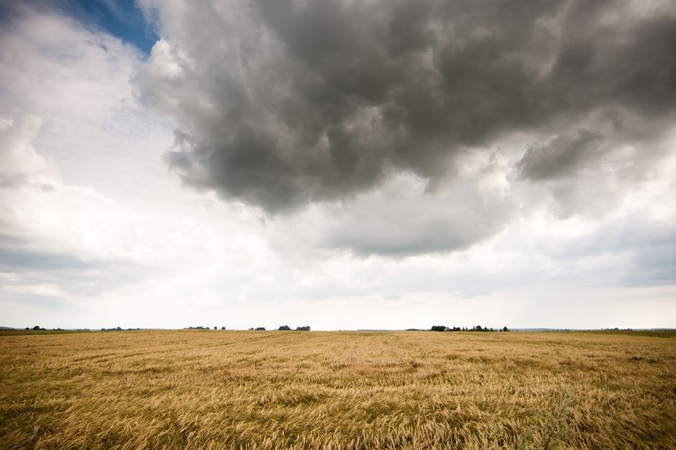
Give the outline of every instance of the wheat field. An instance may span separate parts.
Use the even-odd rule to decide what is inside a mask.
[[[630,333],[518,333],[199,331],[168,331],[8,334],[0,335],[0,447],[71,449],[109,448],[264,449],[498,449],[569,449],[676,448],[676,339]]]

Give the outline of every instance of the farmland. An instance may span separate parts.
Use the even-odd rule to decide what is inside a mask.
[[[148,448],[231,449],[320,448],[347,449],[497,448],[542,449],[603,448],[676,448],[676,339],[632,333],[511,333],[182,331],[0,334],[0,442],[3,448]]]

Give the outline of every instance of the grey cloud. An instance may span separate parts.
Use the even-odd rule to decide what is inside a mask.
[[[627,251],[636,252],[667,248],[676,244],[676,229],[669,223],[661,223],[642,218],[631,217],[621,221],[613,222],[600,226],[588,235],[577,237],[574,241],[552,242],[538,249],[542,252],[558,260],[572,260],[605,253],[610,254],[616,254]]]
[[[612,272],[600,271],[594,283],[602,283],[601,274],[610,279],[611,284],[621,283],[627,285],[656,285],[676,282],[676,229],[673,223],[666,221],[657,221],[644,217],[628,217],[623,220],[607,223],[598,227],[586,235],[579,236],[572,240],[563,240],[538,243],[538,251],[561,264],[573,267],[578,263],[604,255],[613,256],[607,260],[616,266]],[[585,270],[589,276],[589,270]]]
[[[19,172],[0,172],[0,189],[17,189],[26,186],[30,186],[35,187],[45,192],[51,192],[56,190],[56,186],[50,182],[40,183],[42,182],[33,182],[27,174]]]
[[[494,223],[489,224],[460,221],[443,216],[395,224],[385,218],[375,215],[364,222],[352,221],[342,225],[335,235],[331,236],[326,243],[331,247],[347,249],[361,256],[376,254],[401,257],[421,254],[454,251],[465,249],[482,240],[495,234],[500,228]]]
[[[358,199],[349,214],[336,217],[326,231],[323,244],[327,247],[350,250],[354,255],[367,256],[374,254],[401,257],[423,254],[463,250],[496,234],[510,216],[511,203],[491,196],[482,196],[473,189],[457,187],[452,190],[439,195],[402,193],[396,196],[373,195],[367,199]]]
[[[93,298],[138,282],[156,274],[148,268],[122,260],[86,260],[64,251],[39,248],[26,237],[20,236],[20,232],[2,231],[0,235],[0,272],[11,276],[7,278],[0,277],[0,296],[6,301],[24,304],[37,304],[57,309],[75,298]],[[38,293],[32,288],[41,285],[58,286],[58,290],[50,294]],[[0,227],[7,228],[6,223],[0,221]]]
[[[517,132],[542,136],[547,144],[530,146],[520,164],[522,176],[537,181],[574,173],[604,141],[599,135],[607,135],[588,122],[601,111],[613,128],[612,142],[658,140],[672,121],[676,107],[676,57],[671,46],[676,40],[676,17],[666,6],[663,13],[637,13],[631,2],[545,1],[508,0],[474,1],[409,0],[364,2],[319,0],[303,2],[288,0],[233,1],[226,10],[209,3],[192,6],[181,18],[160,13],[173,70],[167,72],[156,59],[140,68],[135,81],[141,100],[171,114],[177,122],[177,145],[165,158],[188,185],[215,190],[224,198],[240,200],[274,213],[292,210],[310,202],[350,198],[379,184],[393,172],[409,171],[434,183],[452,174],[454,157],[470,149],[498,145],[501,138]]]
[[[5,188],[9,189],[16,188],[20,187],[28,183],[28,178],[26,174],[13,172],[11,173],[4,172],[0,172],[0,188]]]
[[[634,259],[635,265],[635,270],[625,276],[624,280],[628,285],[638,285],[673,284],[676,280],[676,239],[670,243],[661,247],[651,247],[638,252]]]
[[[271,225],[271,243],[275,251],[286,256],[300,254],[311,259],[324,258],[327,252],[346,252],[359,258],[380,255],[396,258],[435,253],[445,253],[464,250],[499,233],[520,208],[517,202],[502,190],[499,181],[502,174],[494,158],[480,163],[475,161],[475,169],[432,191],[424,179],[412,176],[396,176],[385,181],[381,187],[358,195],[348,202],[327,203],[316,205],[301,213],[278,218]],[[476,179],[481,176],[492,177],[496,184]]]
[[[573,174],[585,162],[603,151],[602,145],[604,140],[603,136],[581,128],[574,134],[569,134],[558,136],[543,144],[534,144],[528,147],[523,158],[519,161],[518,166],[521,177],[536,180],[548,179]]]
[[[92,264],[82,261],[71,255],[50,253],[18,248],[5,247],[3,244],[5,240],[0,237],[0,269],[5,270],[34,270],[38,271],[61,270],[78,270],[91,268]]]

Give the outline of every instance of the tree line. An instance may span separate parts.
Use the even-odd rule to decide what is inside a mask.
[[[443,332],[458,332],[462,331],[477,332],[506,332],[510,330],[505,326],[501,329],[495,329],[487,327],[482,327],[480,324],[470,328],[462,327],[448,327],[444,325],[433,325],[430,331]]]

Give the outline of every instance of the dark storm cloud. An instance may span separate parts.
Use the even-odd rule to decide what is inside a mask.
[[[165,160],[190,185],[215,190],[224,197],[258,205],[270,212],[286,211],[310,202],[345,198],[374,187],[394,172],[409,171],[434,183],[453,173],[455,157],[470,148],[498,145],[500,138],[516,132],[538,135],[540,143],[529,146],[519,166],[521,176],[536,181],[573,173],[595,152],[602,155],[607,137],[587,123],[592,115],[604,118],[595,124],[612,127],[612,142],[657,140],[670,125],[676,106],[676,15],[669,10],[639,11],[636,4],[627,1],[421,0],[386,1],[292,0],[260,0],[233,3],[224,9],[208,4],[192,7],[178,18],[165,14],[165,35],[171,68],[161,66],[158,46],[149,64],[139,70],[136,82],[141,99],[171,114],[177,122],[176,145]]]

